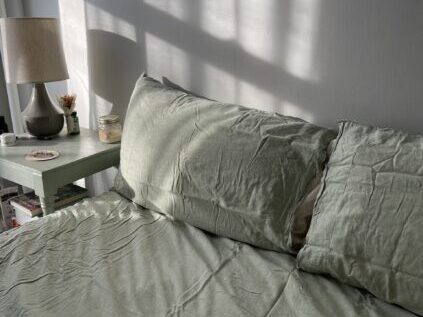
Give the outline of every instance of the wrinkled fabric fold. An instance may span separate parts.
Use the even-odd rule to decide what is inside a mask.
[[[290,255],[261,249],[225,238],[209,234],[187,224],[172,220],[152,211],[143,209],[114,192],[110,192],[101,196],[89,199],[6,233],[0,234],[0,316],[26,316],[39,317],[62,316],[144,316],[148,317],[163,316],[314,316],[349,316],[402,317],[413,315],[400,308],[383,302],[370,294],[338,282],[330,278],[298,271],[295,258]]]
[[[307,235],[306,244],[299,254],[299,263],[301,268],[309,272],[326,273],[346,283],[366,289],[381,299],[397,304],[423,316],[423,136],[410,134],[392,129],[371,127],[347,121],[340,123],[340,130],[322,182],[323,189],[317,199],[310,229]]]
[[[334,131],[316,126],[300,119],[196,97],[181,91],[165,87],[154,79],[142,77],[137,82],[129,105],[122,137],[120,173],[115,182],[116,191],[142,206],[162,213],[213,233],[267,249],[296,253],[291,236],[295,210],[307,193],[308,185],[323,168],[328,144],[335,136]]]

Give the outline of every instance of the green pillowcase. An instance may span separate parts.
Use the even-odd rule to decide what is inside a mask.
[[[300,119],[255,110],[236,105],[225,104],[201,98],[167,87],[150,78],[140,78],[136,85],[126,116],[121,145],[121,170],[115,182],[115,189],[136,203],[210,232],[269,249],[292,251],[291,230],[294,210],[305,195],[308,184],[322,168],[328,144],[335,136],[333,131],[317,127]]]
[[[321,190],[315,205],[311,226],[307,236],[305,245],[298,255],[299,267],[309,272],[326,273],[346,283],[366,289],[381,299],[397,304],[415,313],[423,315],[423,136],[412,135],[394,130],[369,127],[351,122],[342,122],[334,149],[325,172]]]

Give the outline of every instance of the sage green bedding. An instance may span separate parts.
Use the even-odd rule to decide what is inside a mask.
[[[323,189],[317,198],[310,229],[307,235],[305,245],[298,255],[300,268],[310,272],[326,273],[346,283],[367,289],[381,299],[400,305],[418,314],[423,315],[423,136],[409,134],[391,129],[384,129],[365,126],[354,122],[344,122],[340,124],[340,130],[322,182]]]
[[[282,250],[295,253],[292,238],[294,212],[307,193],[308,185],[323,168],[328,144],[335,136],[334,131],[319,127],[299,119],[247,108],[242,106],[222,103],[198,97],[165,86],[151,78],[141,77],[137,82],[127,111],[121,146],[121,172],[115,183],[116,190],[139,205],[168,215],[210,232],[272,250]]]
[[[209,234],[187,224],[169,219],[157,213],[142,209],[113,191],[99,197],[85,200],[81,203],[27,224],[22,227],[0,235],[0,316],[12,317],[17,316],[47,317],[52,316],[188,316],[192,317],[253,316],[357,316],[404,317],[413,315],[399,307],[385,303],[368,293],[338,282],[328,277],[303,272],[296,269],[296,259],[291,255],[255,248],[243,243]]]

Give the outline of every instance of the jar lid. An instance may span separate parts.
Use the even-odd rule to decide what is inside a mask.
[[[101,124],[107,124],[116,123],[120,121],[120,116],[118,115],[110,114],[108,115],[102,116],[98,118],[98,123]]]

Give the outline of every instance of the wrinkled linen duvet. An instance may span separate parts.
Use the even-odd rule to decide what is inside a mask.
[[[255,248],[250,245],[211,235],[184,223],[171,220],[157,213],[142,209],[114,192],[110,192],[96,198],[89,199],[51,215],[0,235],[0,316],[220,316],[414,316],[401,308],[385,303],[366,292],[335,281],[328,277],[298,271],[295,258],[291,255]]]

